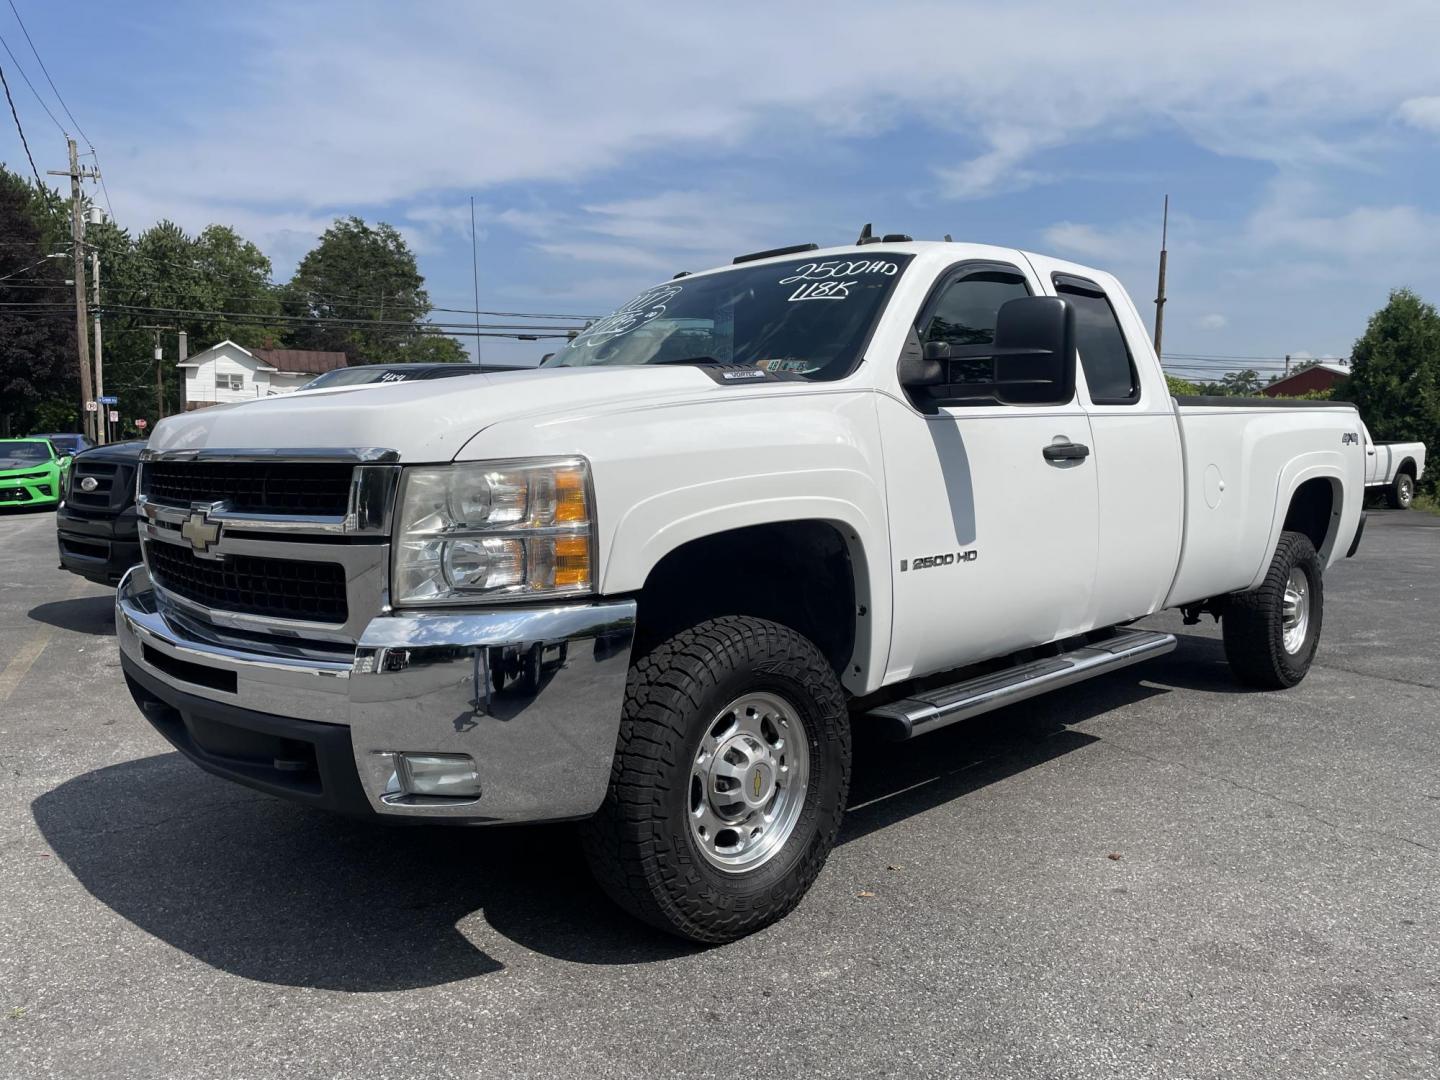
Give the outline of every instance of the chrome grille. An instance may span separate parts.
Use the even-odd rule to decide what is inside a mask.
[[[148,462],[143,471],[141,491],[148,499],[168,505],[187,507],[196,502],[225,502],[232,511],[262,514],[290,514],[339,517],[347,512],[354,464],[333,462],[221,461],[160,461]]]
[[[227,631],[284,635],[337,647],[353,646],[366,624],[387,606],[389,520],[399,474],[394,452],[374,450],[338,451],[241,451],[156,453],[146,450],[142,456],[138,502],[143,550],[152,581],[173,610]]]
[[[340,625],[348,619],[345,572],[337,563],[231,555],[219,560],[199,558],[187,547],[162,542],[148,549],[151,579],[166,590],[208,607],[265,617]]]

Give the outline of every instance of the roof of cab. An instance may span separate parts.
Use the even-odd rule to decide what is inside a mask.
[[[687,277],[705,275],[740,268],[747,268],[769,264],[817,261],[843,257],[859,258],[866,257],[873,258],[888,254],[908,254],[918,256],[938,254],[956,261],[968,258],[984,259],[1023,260],[1029,253],[1021,249],[966,241],[913,240],[897,242],[873,241],[863,245],[850,244],[797,251],[711,267],[683,275]]]

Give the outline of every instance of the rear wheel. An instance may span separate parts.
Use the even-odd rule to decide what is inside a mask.
[[[1259,588],[1230,596],[1221,622],[1227,661],[1239,682],[1265,689],[1289,688],[1299,683],[1307,674],[1318,645],[1323,615],[1323,588],[1320,560],[1309,538],[1299,532],[1284,532],[1265,578]]]
[[[784,916],[798,903],[821,870],[839,829],[849,779],[850,731],[843,693],[825,658],[809,640],[785,626],[754,618],[730,617],[702,622],[656,647],[632,666],[610,790],[599,813],[582,827],[587,858],[600,885],[626,910],[657,927],[698,942],[718,943],[744,936]]]
[[[1387,491],[1387,502],[1393,509],[1408,509],[1413,501],[1415,480],[1410,474],[1402,472],[1396,476],[1395,480]]]

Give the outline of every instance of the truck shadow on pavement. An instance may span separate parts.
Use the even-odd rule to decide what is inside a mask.
[[[29,610],[28,615],[30,619],[66,630],[98,636],[115,636],[114,620],[115,600],[113,594],[81,597],[43,603]]]
[[[228,973],[265,982],[352,992],[392,991],[437,985],[500,971],[504,965],[490,955],[500,938],[554,958],[586,964],[641,964],[686,956],[698,950],[629,919],[610,903],[587,873],[573,826],[484,829],[383,826],[316,813],[213,779],[172,752],[108,767],[75,777],[34,800],[31,812],[46,841],[88,892],[122,917],[175,948]],[[1065,693],[1032,700],[909,743],[882,743],[860,735],[843,844],[1098,741],[1072,726],[1176,688],[1203,690],[1231,689],[1215,685],[1213,653],[1218,642],[1186,638],[1176,655],[1105,677]]]

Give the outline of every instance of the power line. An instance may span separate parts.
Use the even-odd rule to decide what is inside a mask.
[[[44,186],[31,152],[9,88],[8,83],[4,76],[3,67],[0,67],[0,84],[3,84],[4,92],[17,128],[24,150],[38,185]]]
[[[170,266],[205,278],[213,272],[193,264],[149,256],[131,250],[94,244],[87,242],[86,246],[119,259],[130,258],[156,266]],[[477,314],[495,317],[519,318],[593,320],[599,316],[593,314],[492,311],[435,306],[431,306],[426,310],[447,313],[473,315]],[[379,297],[360,293],[311,294],[316,300],[342,306],[356,307],[362,304],[376,304]],[[249,282],[255,280],[237,272],[221,273],[216,276]],[[266,282],[267,287],[278,290],[284,286]],[[146,284],[165,284],[151,281]]]
[[[76,131],[93,151],[93,144],[75,119],[57,88],[33,42],[13,0],[9,0],[9,5],[46,79],[65,113],[74,126]]]
[[[358,328],[377,328],[412,329],[422,326],[443,327],[469,327],[471,323],[417,323],[406,320],[376,320],[372,319],[315,317],[304,315],[269,314],[250,312],[236,312],[140,305],[106,304],[103,310],[123,313],[146,314],[170,314],[214,318],[255,318],[273,321],[328,325],[346,324]],[[486,329],[507,329],[525,332],[536,331],[560,331],[581,330],[580,326],[534,326],[526,324],[489,324]]]
[[[39,103],[62,135],[68,134],[30,81],[26,72],[2,35],[0,35],[0,45],[10,57],[16,69]]]

